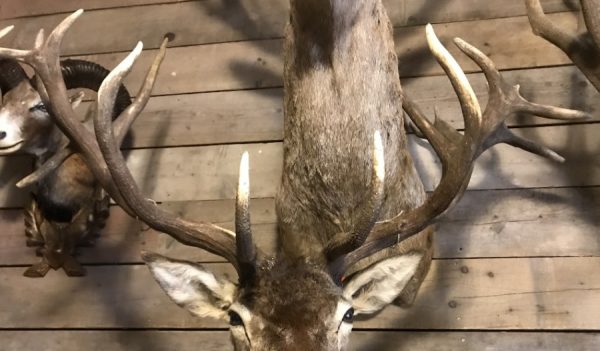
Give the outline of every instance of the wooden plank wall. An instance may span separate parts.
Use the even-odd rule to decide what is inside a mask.
[[[456,208],[446,215],[436,231],[435,261],[413,308],[389,307],[375,318],[357,322],[352,338],[354,350],[600,350],[600,279],[596,273],[600,262],[600,158],[599,95],[562,53],[531,33],[522,0],[386,0],[386,4],[393,23],[403,86],[430,115],[436,105],[442,118],[461,129],[460,109],[446,78],[425,49],[424,24],[430,21],[466,70],[481,101],[486,101],[486,84],[477,67],[451,45],[450,38],[458,35],[488,53],[510,82],[521,83],[523,94],[534,101],[588,110],[596,116],[586,123],[569,123],[519,116],[508,123],[520,134],[544,142],[568,158],[565,164],[555,164],[502,145],[480,158],[468,191]],[[1,46],[28,47],[39,28],[50,29],[79,5],[88,10],[69,33],[63,46],[65,55],[84,57],[112,67],[141,39],[146,49],[126,84],[135,91],[164,33],[175,33],[149,105],[134,126],[134,137],[127,161],[145,192],[165,207],[184,216],[232,226],[233,214],[232,200],[238,161],[243,150],[251,151],[252,209],[258,244],[272,251],[275,226],[273,198],[281,172],[282,104],[282,72],[281,38],[288,5],[286,0],[94,0],[82,1],[3,0],[0,4],[0,27],[15,24],[14,34],[4,39]],[[221,272],[233,273],[221,258],[182,246],[164,235],[144,228],[113,206],[109,224],[96,248],[81,251],[89,273],[86,278],[67,279],[62,272],[51,272],[45,279],[33,280],[21,277],[26,266],[36,261],[33,250],[25,247],[21,209],[29,195],[12,184],[29,169],[31,162],[26,156],[0,157],[0,338],[3,350],[198,350],[231,350],[224,323],[192,318],[168,300],[140,262],[139,251],[145,249],[201,261]],[[439,164],[424,143],[413,140],[412,147],[427,189],[432,189],[439,178]],[[542,1],[553,22],[573,28],[581,25],[576,6],[561,0]]]

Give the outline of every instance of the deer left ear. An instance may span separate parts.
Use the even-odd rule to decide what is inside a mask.
[[[400,295],[410,280],[414,276],[423,255],[419,253],[410,253],[404,255],[383,260],[353,275],[344,287],[344,296],[349,300],[351,300],[356,314],[371,314],[379,311],[389,304]]]
[[[199,264],[171,259],[157,254],[144,252],[142,256],[156,280],[169,297],[179,306],[200,317],[211,317],[223,320],[229,319],[227,312],[237,294],[237,285],[224,277],[217,277]]]

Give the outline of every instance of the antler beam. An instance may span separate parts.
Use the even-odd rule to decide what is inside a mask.
[[[549,41],[563,51],[584,74],[599,92],[600,90],[600,65],[597,63],[600,58],[600,0],[580,0],[584,15],[586,26],[593,40],[587,37],[588,33],[578,34],[556,26],[545,14],[539,0],[525,0],[529,19],[533,32],[537,35]]]

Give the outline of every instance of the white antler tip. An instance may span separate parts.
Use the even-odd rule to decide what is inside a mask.
[[[435,32],[431,23],[428,23],[426,26],[426,33],[427,39],[430,39],[430,37],[434,37],[437,38]]]
[[[239,175],[238,186],[238,199],[243,200],[247,200],[249,196],[249,155],[246,150],[242,155],[240,163]]]
[[[143,50],[143,46],[144,46],[142,41],[138,41],[133,51],[138,53],[139,54]]]
[[[384,149],[380,132],[377,130],[374,134],[374,155],[373,153],[374,160],[374,164],[376,176],[382,181],[384,180],[385,176],[385,166]]]
[[[6,35],[14,29],[14,25],[11,25],[6,27],[1,30],[0,31],[0,38],[4,37]]]

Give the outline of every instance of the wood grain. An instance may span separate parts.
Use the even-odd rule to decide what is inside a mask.
[[[182,88],[205,90],[209,90],[205,80],[199,78],[196,86],[182,87],[177,84],[161,86],[168,90],[158,92],[179,95],[154,96],[133,126],[133,140],[127,146],[137,148],[240,143],[283,140],[283,92],[281,88],[182,94]],[[507,81],[514,84],[521,84],[523,95],[534,102],[584,110],[593,114],[593,121],[598,121],[598,115],[594,113],[600,109],[600,96],[577,69],[572,66],[505,71],[503,74]],[[404,89],[431,119],[434,115],[434,108],[438,109],[438,116],[456,128],[464,128],[460,106],[446,76],[431,76],[403,79]],[[522,116],[515,116],[507,121],[509,126],[523,126],[568,124],[573,122]],[[483,107],[486,105],[488,93],[485,79],[480,72],[467,75]],[[237,89],[239,81],[232,80],[230,85],[224,88]],[[88,104],[82,104],[81,110],[87,109]],[[227,71],[223,71],[221,76],[227,76]]]
[[[531,189],[468,191],[460,202],[440,220],[435,233],[434,258],[465,258],[551,256],[600,256],[600,245],[598,241],[598,229],[600,218],[600,188],[566,188],[562,189]],[[87,264],[141,263],[140,254],[142,250],[154,251],[169,256],[204,262],[225,262],[222,258],[192,247],[182,245],[166,235],[147,228],[127,215],[118,207],[113,207],[107,225],[94,248],[82,248],[79,260]],[[0,265],[27,265],[37,261],[33,249],[25,246],[22,211],[18,210],[1,210],[0,215],[0,225],[3,229],[0,242]],[[209,221],[233,230],[234,200],[211,201],[169,202],[161,205],[169,211],[194,221]],[[251,206],[254,238],[260,249],[273,254],[276,244],[276,219],[273,198],[252,199]]]
[[[163,71],[178,75],[180,79],[195,80],[189,72],[195,72],[204,78],[203,70],[209,70],[226,64],[233,73],[239,75],[249,68],[274,74],[273,79],[278,81],[281,73],[281,39],[264,40],[280,36],[272,30],[253,35],[251,30],[233,28],[219,20],[217,15],[209,15],[210,10],[200,7],[207,19],[197,18],[186,20],[174,17],[181,26],[190,23],[207,28],[184,28],[194,41],[182,43],[177,41],[184,35],[177,36],[163,65]],[[447,23],[434,26],[438,34],[467,72],[480,70],[448,40],[454,37],[461,37],[490,55],[500,69],[520,68],[570,64],[564,53],[545,41],[533,35],[527,17],[522,16],[487,20]],[[121,14],[127,10],[137,10],[137,8],[128,8],[118,11],[119,16],[110,17],[111,28],[119,34],[97,36],[93,41],[78,33],[103,33],[108,19],[92,20],[99,13],[95,12],[86,15],[75,24],[64,40],[62,47],[62,55],[88,55],[84,58],[112,67],[130,51],[138,41],[143,41],[146,49],[157,48],[166,32],[174,32],[152,16],[140,14]],[[426,47],[423,25],[397,28],[394,34],[401,76],[439,75],[443,72],[435,62]],[[30,47],[39,28],[52,29],[59,19],[41,17],[26,23],[14,23],[19,20],[0,21],[0,26],[14,24],[14,33],[3,39],[3,46],[20,48]],[[563,12],[549,15],[552,21],[561,26],[572,28],[577,26],[577,17],[572,13]],[[155,50],[145,50],[134,70],[146,71]],[[122,27],[131,21],[132,16],[140,21],[134,28],[127,30]],[[176,7],[195,6],[207,3],[184,2]],[[283,27],[284,17],[275,17],[272,21],[279,22],[276,26]],[[226,60],[233,55],[240,58],[232,65]],[[511,28],[511,35],[497,35],[506,28]],[[262,79],[259,86],[269,86],[269,80]],[[206,55],[207,64],[202,65],[198,60]],[[163,8],[152,9],[153,13],[163,13]],[[244,40],[223,46],[222,42]],[[186,13],[194,15],[195,10],[187,8]],[[155,28],[151,31],[140,31],[139,28]],[[232,13],[228,19],[239,21]],[[166,84],[165,79],[159,79],[160,84]],[[221,44],[207,45],[216,41]],[[266,59],[261,63],[257,58]]]
[[[600,335],[596,333],[556,333],[534,332],[530,333],[508,332],[435,332],[401,331],[392,332],[378,331],[354,331],[351,335],[350,350],[361,351],[379,350],[384,351],[427,351],[431,350],[442,351],[506,351],[535,351],[594,350],[600,347]],[[0,331],[0,337],[8,350],[46,350],[79,351],[82,345],[91,350],[129,351],[133,350],[160,351],[168,350],[191,351],[198,351],[198,345],[202,345],[202,351],[219,351],[232,350],[228,331]]]
[[[578,258],[520,258],[435,261],[412,308],[405,310],[391,305],[372,319],[355,322],[355,328],[431,329],[556,330],[598,330],[600,321],[596,317],[600,311],[597,301],[600,297],[600,278],[596,273],[600,258],[595,257]],[[226,328],[226,323],[205,319],[197,319],[173,304],[151,277],[145,265],[133,266],[106,266],[88,267],[88,276],[80,279],[67,278],[63,272],[51,272],[42,280],[22,278],[23,268],[0,268],[0,328]],[[234,275],[233,268],[224,264],[205,264],[212,271]]]
[[[69,52],[106,52],[127,50],[139,39],[156,49],[160,44],[160,39],[167,31],[176,34],[173,46],[184,46],[218,42],[281,37],[288,17],[289,6],[287,1],[269,0],[241,0],[234,2],[219,0],[186,1],[178,0],[146,0],[108,1],[98,0],[49,2],[41,0],[4,0],[0,6],[0,20],[0,27],[13,24],[22,29],[15,43],[22,44],[40,28],[51,29],[65,17],[66,13],[82,8],[90,10],[72,29],[77,33],[106,33],[89,42],[85,35],[71,34],[66,38]],[[518,0],[509,0],[501,2],[484,2],[476,0],[437,1],[435,7],[420,0],[385,0],[384,3],[394,26],[406,26],[423,25],[429,22],[434,23],[456,22],[520,16],[526,15],[524,4]],[[545,0],[543,5],[548,13],[573,10],[558,0]],[[37,17],[13,19],[13,17],[33,16]],[[60,13],[55,15],[38,16],[53,13]]]
[[[252,196],[262,198],[274,196],[280,179],[282,160],[282,147],[280,142],[259,144],[242,144],[155,149],[132,150],[129,154],[128,165],[139,185],[148,196],[156,201],[216,200],[233,198],[240,156],[246,149],[250,154],[251,162]],[[563,164],[555,163],[506,145],[500,145],[481,156],[476,165],[469,189],[505,189],[543,187],[590,186],[600,185],[600,164],[596,156],[600,141],[597,136],[600,131],[600,124],[560,126],[516,129],[516,133],[542,143],[555,150],[567,158],[567,162]],[[432,190],[440,179],[439,162],[425,142],[419,140],[412,144],[412,152],[416,161],[416,166],[427,189]],[[18,157],[15,166],[5,167],[11,178],[0,191],[0,207],[15,207],[22,206],[29,190],[16,190],[13,184],[18,177],[14,176],[26,163]]]

